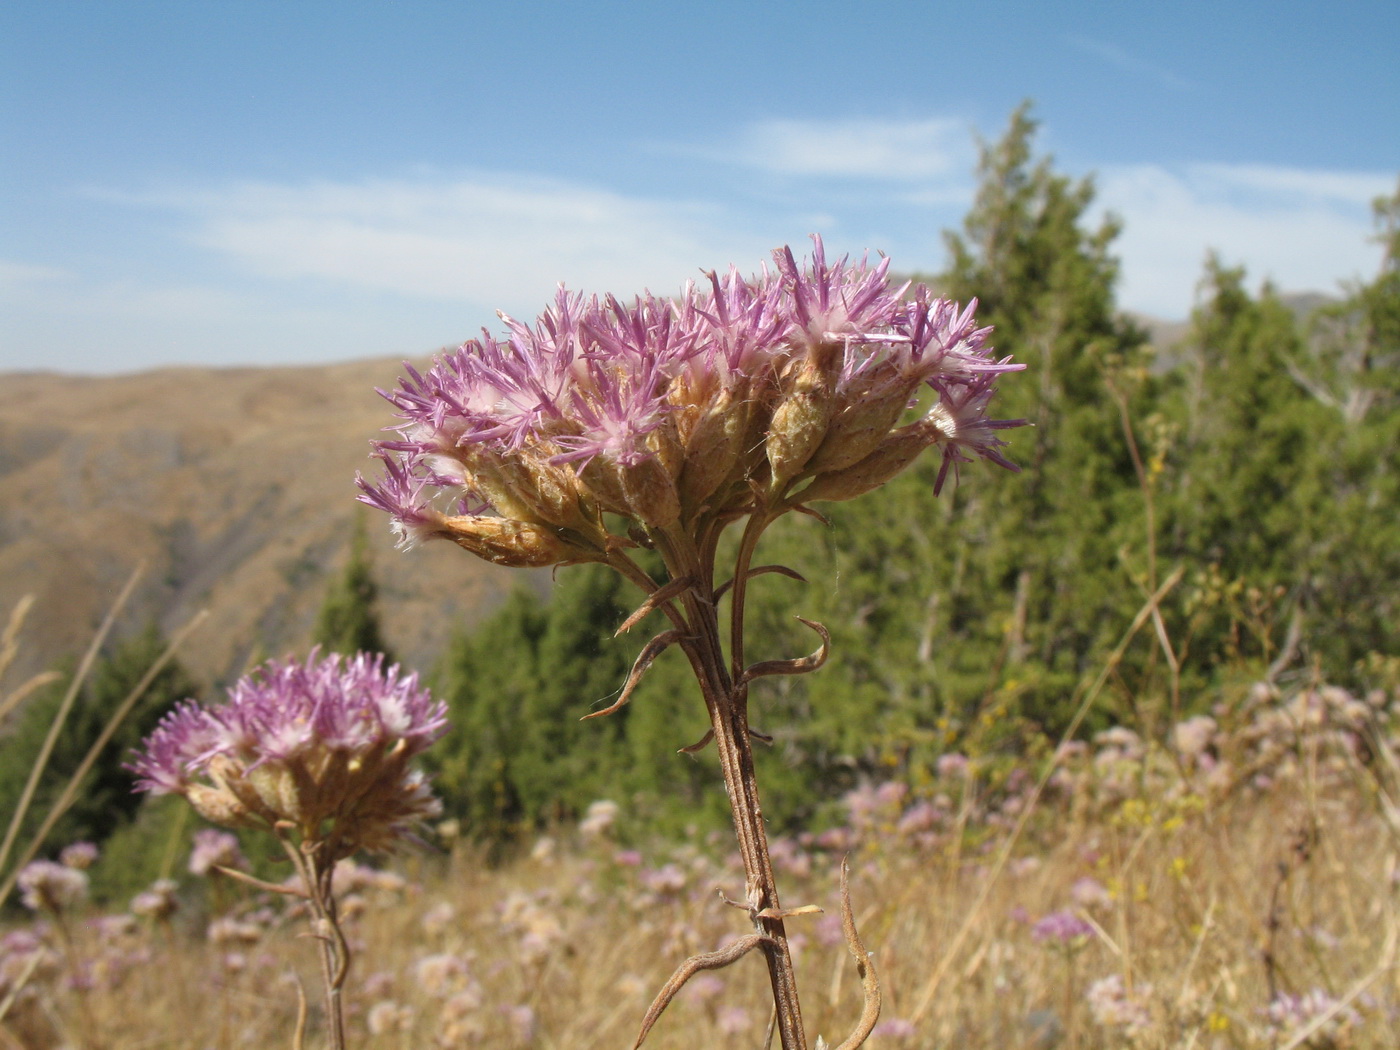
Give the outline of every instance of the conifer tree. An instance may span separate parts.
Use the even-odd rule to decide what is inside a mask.
[[[389,662],[393,662],[393,656],[382,636],[377,606],[378,588],[372,573],[364,515],[360,512],[355,519],[349,559],[343,572],[330,586],[319,612],[314,634],[314,642],[325,650],[350,655],[360,651],[384,653]]]
[[[1137,521],[1136,479],[1108,376],[1141,367],[1145,337],[1118,314],[1113,296],[1118,264],[1109,250],[1120,229],[1111,217],[1092,229],[1084,228],[1094,193],[1091,179],[1073,180],[1054,171],[1050,157],[1033,157],[1034,121],[1025,105],[1015,112],[1005,137],[982,150],[979,191],[961,232],[946,235],[952,261],[943,281],[948,295],[980,298],[979,316],[994,324],[997,349],[1027,362],[1034,381],[1009,392],[1009,409],[1036,424],[1021,459],[1027,476],[1021,485],[978,487],[975,513],[987,530],[988,574],[970,580],[982,591],[1013,596],[1003,646],[1009,670],[1031,661],[1051,671],[1056,692],[1076,680],[1098,656],[1106,639],[1101,634],[1129,583],[1116,551]]]
[[[1377,214],[1388,250],[1379,276],[1340,303],[1321,308],[1304,327],[1268,287],[1255,298],[1245,289],[1243,271],[1208,261],[1202,303],[1194,314],[1180,415],[1183,433],[1169,510],[1168,541],[1175,555],[1199,569],[1191,594],[1195,610],[1193,661],[1202,674],[1223,661],[1245,661],[1254,674],[1315,673],[1320,667],[1331,681],[1347,682],[1366,653],[1391,651],[1397,642],[1395,581],[1400,579],[1400,480],[1400,403],[1396,378],[1400,352],[1396,321],[1400,314],[1400,275],[1395,266],[1397,199],[1377,201]]]
[[[1384,256],[1374,281],[1355,288],[1344,302],[1320,310],[1313,320],[1306,352],[1290,361],[1290,373],[1325,410],[1329,428],[1311,436],[1319,485],[1325,494],[1313,530],[1311,573],[1300,589],[1310,624],[1311,658],[1323,661],[1338,681],[1370,653],[1394,653],[1400,642],[1400,184],[1394,194],[1374,201],[1375,221]]]
[[[849,768],[859,734],[868,734],[857,768],[937,751],[976,730],[989,738],[1019,734],[1019,714],[1048,729],[1063,724],[1073,687],[1115,639],[1138,597],[1118,552],[1127,544],[1142,545],[1141,499],[1110,375],[1144,376],[1141,333],[1114,311],[1117,264],[1109,250],[1119,228],[1111,219],[1089,228],[1093,183],[1056,174],[1050,159],[1034,156],[1035,120],[1023,105],[1000,141],[982,146],[977,197],[961,232],[947,234],[951,265],[936,281],[942,293],[961,301],[979,299],[978,317],[995,327],[991,344],[1029,365],[1025,381],[1007,388],[1003,412],[1032,420],[1036,429],[1013,432],[1009,454],[1029,475],[1014,485],[976,485],[934,502],[932,471],[917,467],[888,485],[881,500],[838,505],[830,511],[833,528],[825,533],[804,521],[788,526],[825,546],[820,558],[836,560],[836,582],[813,614],[800,596],[795,610],[822,619],[833,631],[840,664],[790,687],[792,703],[810,703],[808,747],[827,749],[835,768]],[[1142,378],[1129,386],[1130,415],[1145,415],[1153,384]],[[887,743],[871,751],[871,729]]]
[[[526,589],[516,590],[501,609],[452,644],[444,661],[438,693],[450,705],[452,728],[431,760],[439,763],[437,783],[448,810],[467,819],[475,836],[499,840],[553,820],[576,816],[592,801],[615,793],[629,766],[625,741],[631,710],[609,719],[581,721],[591,711],[604,706],[625,679],[637,643],[611,637],[626,613],[620,602],[621,581],[600,566],[584,566],[562,577],[548,605]]]

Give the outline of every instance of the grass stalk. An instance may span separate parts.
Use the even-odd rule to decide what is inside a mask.
[[[1153,614],[1158,605],[1177,584],[1184,574],[1184,567],[1177,567],[1139,611],[1118,644],[1109,656],[1096,679],[1086,692],[1056,749],[1046,761],[1045,767],[1012,830],[999,852],[972,905],[967,911],[956,934],[921,992],[910,1020],[917,1024],[925,1017],[948,971],[969,935],[993,888],[998,881],[1015,846],[1036,808],[1042,794],[1058,764],[1063,747],[1075,734],[1134,637]]]
[[[128,601],[145,569],[144,564],[140,564],[134,570],[108,611],[83,658],[61,703],[39,752],[35,759],[19,801],[11,818],[3,841],[0,845],[0,871],[6,871],[13,847],[50,757],[73,706],[99,653],[119,614]],[[18,870],[22,865],[15,864],[0,889],[0,906],[4,903],[12,889]]]
[[[174,656],[187,637],[205,621],[209,611],[202,610],[174,635],[166,648],[114,711],[74,772],[31,839],[28,846],[0,887],[0,903],[4,903],[12,889],[18,872],[36,856],[53,828],[75,801],[80,786],[117,730],[159,674]]]

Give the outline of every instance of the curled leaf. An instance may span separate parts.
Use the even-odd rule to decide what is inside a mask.
[[[641,677],[660,653],[684,636],[679,630],[669,630],[653,638],[643,649],[636,659],[621,692],[617,700],[607,708],[592,712],[580,719],[586,720],[614,713],[627,703]]]
[[[704,749],[713,739],[714,735],[713,729],[709,729],[699,740],[692,744],[678,749],[678,753],[691,754],[697,753]]]
[[[786,566],[775,564],[752,567],[746,574],[746,579],[751,579],[760,575],[774,573],[790,578],[803,583],[809,582],[802,574]],[[720,585],[715,592],[715,599],[717,600],[732,587],[734,581],[731,579]]]
[[[693,956],[683,962],[657,995],[644,1017],[638,1037],[634,1043],[633,1050],[640,1047],[656,1021],[689,979],[701,970],[719,969],[730,965],[761,945],[773,943],[770,938],[759,934],[749,934],[716,951]]]
[[[823,665],[827,657],[830,643],[830,634],[825,626],[817,622],[801,617],[796,618],[816,632],[822,638],[822,643],[818,649],[808,656],[796,659],[764,661],[752,665],[743,672],[738,684],[742,685],[760,677],[779,675],[794,675],[808,673],[817,669]]]
[[[843,858],[841,869],[841,889],[842,925],[848,949],[856,963],[864,994],[864,1005],[861,1017],[851,1035],[838,1046],[835,1050],[854,1050],[863,1045],[875,1026],[881,1010],[881,990],[873,958],[865,949],[856,928],[849,891],[848,858]]]
[[[688,575],[671,581],[650,594],[622,624],[616,631],[614,637],[624,634],[648,615],[682,593],[694,584],[694,579]]]

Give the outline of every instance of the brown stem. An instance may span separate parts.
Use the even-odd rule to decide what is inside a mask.
[[[782,913],[769,853],[754,769],[746,715],[732,694],[710,708],[716,744],[726,783],[746,874],[746,899],[754,911],[755,930],[765,936],[763,948],[767,960],[783,1050],[807,1050],[792,960],[782,919],[758,914],[763,912]]]
[[[679,530],[656,530],[648,535],[673,581],[689,577],[694,584],[660,607],[682,633],[678,641],[690,661],[707,706],[746,875],[745,901],[768,966],[782,1050],[807,1050],[793,966],[766,837],[753,760],[747,714],[747,686],[738,679],[743,663],[731,674],[723,651],[714,586],[715,529],[701,536],[698,542]],[[771,519],[757,521],[751,516],[740,544],[731,599],[731,659],[743,660],[744,585],[758,537]],[[627,558],[614,556],[614,566],[649,594],[667,591]]]
[[[707,704],[746,876],[746,899],[756,932],[765,937],[762,945],[769,971],[782,1050],[807,1050],[793,964],[781,915],[781,908],[768,848],[749,735],[743,686],[736,687],[724,666],[714,605],[687,595],[684,603],[696,635],[687,646]]]
[[[336,855],[328,842],[294,844],[285,829],[279,829],[279,836],[304,885],[314,918],[313,935],[318,942],[326,1006],[326,1022],[332,1050],[346,1050],[342,988],[348,973],[350,958],[349,949],[339,924],[332,884]]]

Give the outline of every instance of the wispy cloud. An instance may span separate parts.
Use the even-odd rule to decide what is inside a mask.
[[[1282,290],[1337,291],[1339,281],[1349,278],[1368,279],[1379,265],[1380,249],[1371,242],[1370,200],[1393,189],[1394,178],[1381,174],[1202,164],[1173,169],[1152,165],[1108,168],[1098,177],[1099,205],[1120,215],[1125,228],[1116,248],[1123,264],[1120,301],[1131,308],[1173,319],[1184,316],[1193,300],[1207,251],[1215,251],[1227,265],[1245,265],[1253,281],[1269,280]]]
[[[1165,68],[1131,53],[1120,46],[1108,41],[1071,33],[1061,38],[1071,47],[1133,76],[1150,80],[1163,87],[1178,91],[1192,90],[1194,84]]]
[[[191,241],[233,259],[252,274],[275,279],[313,279],[422,299],[483,304],[543,303],[559,281],[572,287],[670,291],[698,273],[698,265],[756,265],[772,246],[760,230],[750,229],[719,205],[684,201],[648,200],[553,180],[476,174],[460,178],[380,179],[338,183],[322,181],[293,185],[246,183],[223,188],[127,196],[126,201],[185,214]]]
[[[71,271],[53,267],[0,259],[0,288],[10,289],[71,279],[74,275]]]
[[[937,225],[955,225],[972,199],[972,137],[951,120],[877,125],[815,121],[758,123],[738,133],[746,178],[761,187],[751,196],[646,197],[559,180],[483,171],[296,183],[244,182],[131,192],[93,191],[92,196],[148,215],[148,269],[103,277],[15,259],[0,262],[11,361],[32,362],[63,346],[70,367],[101,369],[179,360],[260,361],[323,360],[384,353],[419,353],[468,336],[500,309],[528,319],[550,298],[558,281],[583,291],[670,293],[705,266],[755,269],[774,247],[819,229],[833,251],[889,250],[900,267],[934,270]],[[1201,164],[1107,167],[1097,177],[1099,208],[1122,216],[1120,304],[1169,319],[1187,315],[1208,249],[1287,290],[1335,290],[1340,279],[1373,275],[1380,252],[1370,241],[1370,200],[1395,188],[1392,175],[1269,166]],[[761,170],[783,178],[783,193],[775,194]],[[196,250],[170,253],[172,236]]]
[[[902,182],[955,179],[964,182],[973,155],[971,130],[963,121],[947,118],[909,120],[855,119],[773,119],[748,123],[732,141],[704,147],[684,146],[675,151],[779,175],[819,179],[833,178]]]
[[[1312,206],[1356,205],[1368,208],[1376,197],[1393,192],[1397,183],[1394,176],[1369,173],[1323,171],[1260,165],[1234,165],[1202,164],[1192,167],[1195,177],[1216,193],[1233,191],[1254,196],[1267,195],[1285,206],[1290,202]]]

